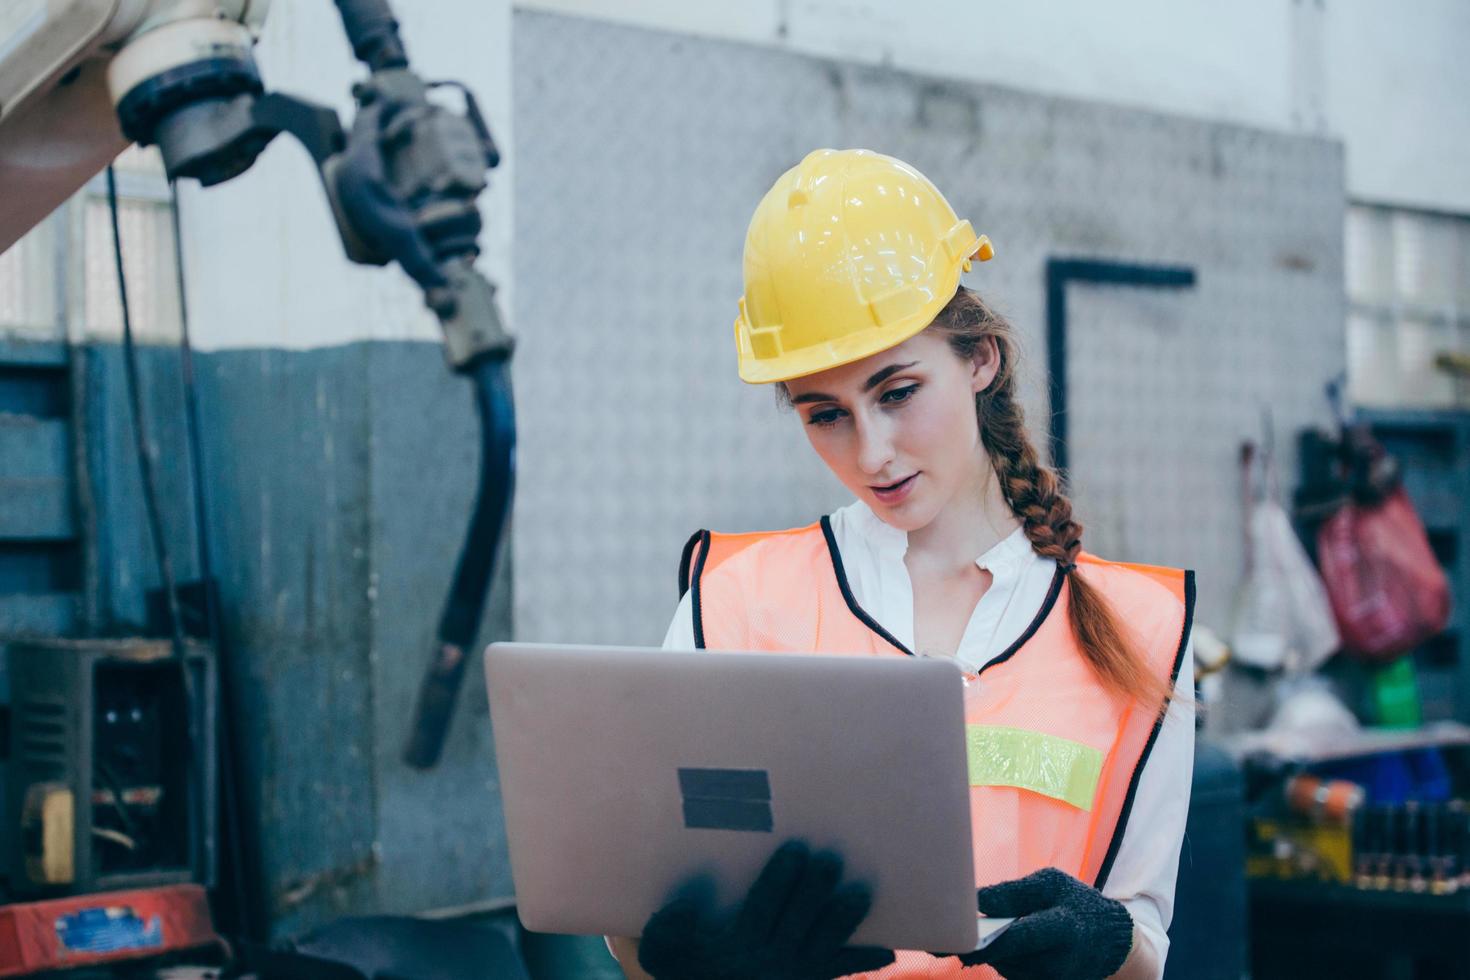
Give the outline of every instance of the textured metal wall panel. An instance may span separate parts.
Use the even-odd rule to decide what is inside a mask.
[[[64,421],[0,414],[0,479],[38,479],[67,481],[70,475],[68,425]]]
[[[470,383],[448,370],[438,344],[366,343],[371,437],[369,468],[374,506],[370,542],[373,565],[367,587],[373,606],[373,651],[370,657],[374,741],[372,760],[376,801],[377,911],[406,913],[508,898],[513,890],[502,826],[487,697],[477,656],[467,668],[458,706],[438,765],[431,772],[412,769],[402,759],[410,720],[473,501],[479,462],[479,431]],[[481,642],[510,637],[509,548],[504,550],[484,613]]]
[[[0,500],[5,501],[0,513],[0,538],[16,541],[51,541],[72,539],[76,531],[70,504],[70,484],[66,479],[35,480],[13,479],[0,479]]]
[[[73,593],[23,593],[19,594],[0,594],[0,627],[7,636],[64,636],[72,634],[79,622],[79,598]],[[0,704],[4,704],[4,698],[0,696]]]
[[[308,351],[259,350],[206,352],[195,356],[214,572],[219,581],[226,649],[221,665],[235,693],[242,736],[241,785],[259,848],[251,863],[262,878],[271,926],[276,935],[309,929],[344,913],[420,911],[509,895],[510,879],[498,817],[486,697],[472,669],[439,767],[425,774],[400,761],[410,713],[475,490],[478,461],[477,423],[468,384],[447,370],[438,344],[373,342]],[[143,594],[159,582],[144,515],[124,389],[121,348],[99,342],[89,347],[86,415],[91,475],[99,504],[98,539],[105,626],[116,631],[143,618]],[[181,581],[199,576],[176,349],[143,344],[137,348],[150,441],[159,451],[159,492],[175,573]],[[504,575],[485,613],[485,639],[509,634],[509,598]]]
[[[412,770],[400,759],[410,713],[473,496],[478,462],[477,424],[468,385],[446,369],[439,344],[372,342],[312,351],[233,351],[201,355],[201,401],[217,563],[249,751],[247,778],[261,817],[262,853],[275,933],[299,931],[345,913],[420,911],[509,895],[510,882],[498,820],[485,696],[472,670],[440,764],[429,774]],[[502,590],[486,607],[484,638],[508,634],[508,597]]]
[[[516,630],[524,639],[657,644],[674,605],[678,558],[685,539],[699,526],[737,531],[810,522],[843,497],[810,453],[794,417],[781,417],[771,389],[746,387],[736,378],[731,338],[745,225],[763,190],[813,141],[835,140],[836,93],[822,65],[761,50],[615,28],[575,19],[520,12],[515,20],[516,218],[516,384],[520,421],[520,479],[514,527]]]
[[[738,530],[803,523],[845,498],[767,390],[745,388],[735,377],[731,335],[745,226],[759,197],[779,173],[817,145],[869,146],[911,161],[996,243],[997,256],[966,279],[1013,319],[1027,353],[1022,382],[1032,424],[1046,417],[1043,265],[1057,255],[1193,266],[1199,285],[1176,295],[1111,287],[1073,287],[1070,297],[1073,473],[1089,548],[1113,558],[1194,565],[1200,572],[1203,620],[1223,623],[1242,557],[1235,457],[1240,439],[1258,436],[1261,408],[1271,407],[1285,474],[1294,473],[1290,434],[1303,423],[1324,420],[1321,384],[1344,367],[1342,281],[1343,163],[1336,143],[830,62],[764,49],[524,11],[515,20],[517,390],[521,409],[522,483],[516,513],[517,633],[526,639],[656,643],[672,610],[678,548],[696,526]]]
[[[279,933],[310,927],[345,911],[377,909],[371,667],[373,608],[368,589],[371,507],[365,349],[356,345],[308,354],[263,350],[207,354],[196,358],[204,475],[208,483],[213,570],[219,581],[225,649],[219,668],[234,692],[243,750],[240,768],[243,803],[258,844],[252,868],[260,876],[271,923]],[[101,342],[89,348],[89,444],[99,507],[99,549],[106,620],[115,623],[141,619],[143,591],[157,587],[159,576],[148,537],[124,391],[121,349]],[[176,349],[138,346],[147,428],[159,455],[159,492],[176,576],[182,581],[199,576]]]

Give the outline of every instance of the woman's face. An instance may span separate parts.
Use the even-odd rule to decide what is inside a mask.
[[[975,411],[975,395],[988,387],[1000,364],[994,340],[986,340],[971,360],[960,360],[939,331],[927,330],[897,346],[857,362],[787,382],[787,388],[813,448],[842,483],[889,525],[910,533],[928,526],[958,492],[979,493],[986,468]]]

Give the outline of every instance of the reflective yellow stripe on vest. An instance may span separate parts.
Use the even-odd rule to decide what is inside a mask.
[[[1050,734],[1003,726],[970,724],[966,726],[969,785],[974,786],[1003,786],[1029,790],[1070,804],[1084,811],[1092,810],[1104,760],[1103,752],[1084,744]]]

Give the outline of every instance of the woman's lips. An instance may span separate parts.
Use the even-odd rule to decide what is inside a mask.
[[[896,483],[881,487],[875,486],[869,487],[880,502],[889,505],[897,504],[907,497],[913,488],[916,477],[920,474],[916,473]]]

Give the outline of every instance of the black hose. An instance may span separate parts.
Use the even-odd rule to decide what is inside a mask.
[[[438,629],[437,646],[419,692],[410,739],[404,755],[406,763],[424,770],[437,764],[471,649],[478,633],[514,490],[515,450],[515,419],[507,356],[486,356],[472,366],[469,372],[475,391],[482,432],[481,466],[477,498]]]
[[[200,578],[204,589],[204,610],[207,635],[217,645],[220,632],[216,593],[209,586],[213,579],[211,552],[206,517],[208,513],[199,430],[198,404],[185,282],[181,221],[176,182],[170,180],[169,184],[176,280],[180,319],[179,357],[184,397],[186,441],[193,487],[193,502]]]
[[[419,693],[404,761],[427,770],[438,762],[471,649],[479,629],[513,493],[515,425],[507,352],[483,355],[462,370],[472,379],[481,423],[482,455],[477,498],[438,627],[437,643]],[[373,72],[408,68],[408,60],[388,0],[335,0],[355,56]],[[431,277],[407,260],[413,249],[390,249],[406,271],[431,293],[444,255],[430,257]],[[465,100],[486,145],[487,161],[495,152],[469,93]],[[456,244],[466,238],[471,249],[480,224],[476,213],[470,229],[454,227]],[[358,208],[385,218],[406,213],[396,200],[391,208]],[[408,241],[422,241],[423,226],[411,227]],[[359,92],[363,112],[374,111]],[[391,229],[391,221],[379,227]]]
[[[197,694],[189,665],[177,588],[158,503],[153,459],[148,446],[140,393],[137,358],[131,321],[122,249],[115,169],[110,165],[106,169],[107,192],[122,318],[125,373],[144,503],[152,544],[165,593],[173,657],[178,667],[184,695],[187,739],[183,751],[190,777],[186,803],[192,827],[197,833],[189,845],[203,847],[205,828],[202,805],[204,770],[199,741]]]
[[[335,0],[344,24],[344,29],[356,57],[372,71],[408,68],[408,59],[398,31],[398,24],[386,0]]]
[[[486,358],[473,367],[471,376],[482,427],[482,463],[476,504],[439,626],[439,640],[464,647],[472,643],[478,633],[483,607],[513,491],[515,438],[515,419],[507,358]]]
[[[123,261],[115,175],[113,167],[109,165],[106,171],[109,207],[123,331],[125,373],[144,503],[153,548],[165,591],[170,631],[175,654],[181,664],[186,660],[181,615],[172,565],[166,543],[156,491],[156,476],[146,437],[139,385],[137,361]]]

